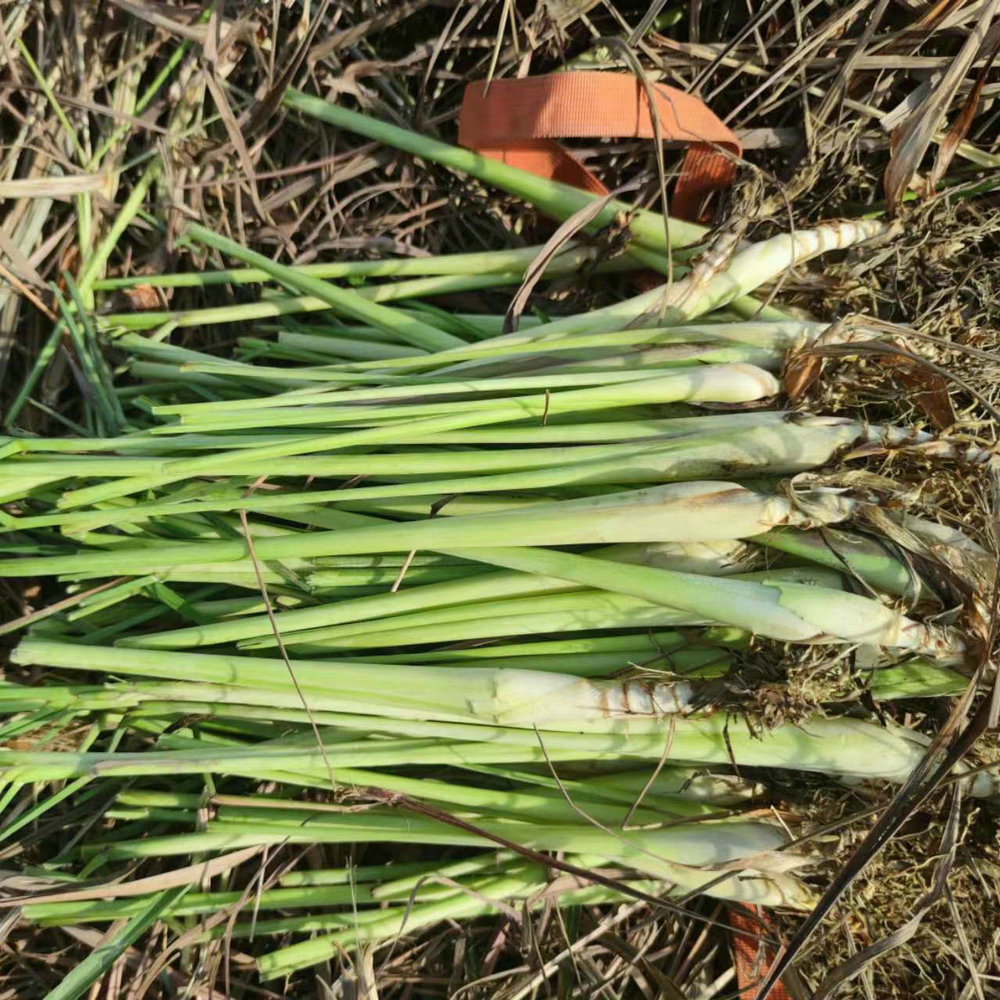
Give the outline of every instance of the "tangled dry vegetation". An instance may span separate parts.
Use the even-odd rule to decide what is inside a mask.
[[[794,360],[787,383],[792,407],[913,425],[986,449],[995,448],[1000,405],[1000,78],[993,64],[1000,44],[997,0],[781,0],[753,6],[613,0],[285,0],[190,3],[147,0],[8,0],[0,5],[0,390],[6,427],[28,434],[72,433],[86,424],[88,384],[72,344],[51,338],[61,308],[77,291],[100,312],[224,305],[256,300],[254,285],[94,291],[97,278],[198,270],[221,260],[176,239],[194,221],[283,263],[496,250],[544,242],[554,225],[519,201],[461,175],[289,113],[279,103],[289,83],[451,142],[464,85],[487,76],[537,75],[563,67],[631,69],[700,94],[742,139],[746,155],[733,190],[714,207],[715,230],[757,239],[831,218],[898,216],[900,232],[881,249],[786,273],[772,290],[806,314],[843,320],[855,338]],[[722,905],[702,898],[680,915],[638,902],[525,912],[515,905],[466,926],[445,925],[320,966],[318,976],[296,978],[286,994],[253,978],[254,941],[198,940],[194,916],[157,923],[92,984],[91,997],[449,996],[559,996],[732,997],[736,984]],[[993,807],[960,801],[949,785],[915,806],[894,838],[846,892],[804,950],[790,988],[804,997],[854,953],[895,933],[894,947],[862,970],[838,996],[983,998],[1000,993],[1000,846]],[[962,467],[893,454],[823,470],[824,481],[868,490],[899,508],[952,524],[995,553],[995,502],[989,482]],[[728,692],[761,726],[801,718],[836,693],[866,699],[852,663],[763,643],[746,652],[742,677],[760,676],[752,691]],[[785,782],[770,774],[774,811],[799,817],[828,858],[815,880],[824,889],[871,829],[891,795],[885,785],[845,788],[821,777]],[[0,910],[0,1000],[58,997],[62,978],[101,941],[103,931],[85,923],[46,929],[18,922],[17,910]],[[31,866],[102,825],[110,796],[100,788],[52,810],[0,843],[0,894],[32,891]],[[617,139],[572,147],[606,183],[640,205],[655,205],[660,185],[649,141]],[[269,879],[289,870],[382,863],[381,848],[281,847]],[[533,295],[531,308],[556,315],[602,305],[624,276],[591,286],[572,277]],[[47,584],[2,580],[3,618],[15,619],[47,604]],[[948,704],[904,700],[893,705],[896,720],[930,735],[947,723]],[[233,325],[176,330],[174,343],[221,355],[234,345]],[[456,312],[504,312],[510,290],[452,294],[438,303]],[[6,748],[81,747],[89,736],[84,726],[11,738]],[[970,764],[990,765],[1000,751],[995,734],[985,734],[967,756]],[[260,858],[234,870],[233,886],[256,888]],[[610,256],[620,250],[621,234],[609,229],[595,237]],[[802,917],[776,914],[773,927],[788,938]],[[421,861],[421,848],[402,846],[392,855],[400,864]],[[961,567],[951,566],[956,604],[964,598]],[[236,907],[207,918],[223,928]],[[101,345],[114,364],[122,359],[113,343]]]

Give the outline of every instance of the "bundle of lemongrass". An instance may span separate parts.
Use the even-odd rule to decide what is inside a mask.
[[[665,286],[584,315],[527,319],[509,333],[502,317],[448,313],[421,300],[442,293],[520,283],[539,250],[288,268],[195,225],[188,240],[245,265],[242,269],[97,282],[104,291],[139,281],[168,287],[271,282],[276,289],[249,306],[95,317],[128,355],[132,382],[115,389],[116,437],[6,438],[0,450],[4,577],[58,577],[66,596],[33,617],[12,661],[46,682],[0,684],[1,754],[7,839],[19,835],[95,779],[130,779],[106,817],[108,829],[54,858],[88,876],[115,862],[286,844],[397,842],[510,849],[412,869],[296,874],[252,899],[261,910],[321,910],[236,925],[234,936],[324,932],[260,958],[264,975],[284,975],[361,941],[380,941],[442,919],[478,915],[507,900],[598,901],[632,891],[806,907],[812,898],[786,828],[746,811],[743,787],[705,770],[764,766],[858,779],[906,780],[927,742],[911,730],[837,709],[859,693],[847,687],[804,723],[760,728],[714,705],[723,679],[759,641],[861,653],[875,699],[941,696],[964,690],[966,645],[960,629],[936,622],[946,599],[929,556],[944,543],[983,579],[992,579],[992,558],[953,529],[883,509],[878,523],[898,525],[891,541],[871,530],[873,497],[832,489],[789,490],[786,479],[863,451],[907,449],[975,464],[981,454],[909,429],[770,409],[787,352],[823,336],[826,325],[793,319],[748,297],[800,261],[880,235],[881,224],[844,222],[740,248],[726,266],[707,272],[690,250],[704,231],[643,212],[630,214],[630,256],[596,271],[676,263]],[[573,214],[591,197],[293,92],[288,106],[511,189],[557,217]],[[200,869],[177,891],[114,901],[77,894],[26,908],[26,917],[48,924],[206,914],[247,899],[239,888],[194,892]],[[230,358],[170,343],[177,327],[264,320]],[[548,895],[537,852],[562,851],[578,869],[609,867],[640,879],[617,887],[570,882]],[[594,250],[579,244],[547,263],[545,281],[595,264]],[[83,726],[86,738],[63,750],[40,737]],[[351,789],[376,805],[365,812],[335,804]],[[994,796],[995,780],[978,774],[969,791]],[[325,793],[330,802],[295,803],[301,788]],[[612,202],[590,224],[600,227],[624,208]],[[417,802],[427,811],[402,815],[398,804]],[[109,380],[95,374],[97,399]]]

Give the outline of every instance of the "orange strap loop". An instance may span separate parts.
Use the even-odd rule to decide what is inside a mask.
[[[758,916],[756,920],[735,908],[728,908],[728,917],[731,928],[736,978],[741,1000],[753,1000],[758,991],[757,987],[766,974],[775,957],[772,948],[762,947],[757,935],[762,927],[768,926],[763,909],[753,904],[743,904],[746,910]],[[788,989],[779,981],[771,990],[769,1000],[791,1000]]]
[[[486,81],[474,81],[466,86],[459,121],[458,143],[496,160],[598,194],[607,194],[606,186],[554,139],[564,137],[622,137],[654,138],[653,121],[645,88],[634,76],[622,73],[583,71],[517,79],[493,80],[487,90]],[[675,88],[653,82],[656,112],[662,140],[690,146],[674,189],[670,214],[689,219],[697,216],[708,194],[731,184],[742,148],[736,136],[700,99]],[[718,151],[720,147],[733,154],[733,159]]]

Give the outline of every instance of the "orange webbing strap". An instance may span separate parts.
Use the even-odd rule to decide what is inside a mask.
[[[743,904],[744,909],[758,915],[756,920],[735,907],[727,910],[731,928],[737,988],[741,1000],[754,1000],[759,987],[775,957],[772,949],[760,941],[759,936],[762,929],[768,927],[762,909],[752,904]],[[780,981],[771,990],[768,1000],[790,1000],[790,994]]]
[[[634,76],[622,73],[586,71],[516,79],[471,82],[466,88],[459,121],[458,143],[507,164],[599,194],[608,190],[591,172],[554,139],[562,137],[655,137],[646,89]],[[699,98],[663,84],[651,83],[662,140],[690,145],[674,190],[670,213],[687,219],[697,216],[708,194],[733,182],[736,163],[718,150],[725,149],[738,159],[743,148],[734,134]]]

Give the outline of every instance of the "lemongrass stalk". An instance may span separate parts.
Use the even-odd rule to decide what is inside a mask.
[[[540,245],[480,252],[445,254],[432,256],[360,261],[336,261],[294,265],[295,270],[305,275],[321,279],[371,277],[403,277],[497,273],[523,273],[535,260],[542,249]],[[255,284],[272,280],[271,273],[257,267],[210,271],[132,276],[99,279],[93,283],[94,290],[105,291],[141,286],[160,287],[205,287],[218,284]],[[598,260],[598,252],[592,247],[566,244],[547,265],[545,273],[554,275],[572,273]],[[618,271],[631,270],[641,266],[624,257],[602,263],[598,266]]]
[[[730,311],[735,319],[784,321],[790,318],[787,314],[773,305],[749,296],[741,296],[732,300],[728,305],[728,309],[719,311],[720,315]],[[670,266],[663,256],[638,243],[634,243],[628,247],[628,256],[650,268],[675,280],[688,272],[686,267]]]
[[[426,403],[406,401],[359,407],[348,402],[326,406],[276,407],[260,413],[251,407],[212,414],[200,411],[181,414],[181,422],[153,428],[152,434],[184,434],[193,427],[201,433],[214,430],[290,425],[300,427],[312,424],[378,425],[385,421],[397,423],[435,417],[464,416],[471,426],[481,415],[489,418],[482,422],[500,422],[500,412],[510,421],[566,415],[574,412],[678,402],[746,403],[775,394],[778,383],[771,374],[748,364],[725,364],[653,373],[623,373],[627,377],[602,380],[595,385],[550,392],[548,386],[538,386],[532,395],[433,401]],[[407,394],[419,397],[419,390]],[[680,399],[671,396],[682,391]]]
[[[633,802],[614,802],[590,793],[588,782],[568,780],[562,784],[562,790],[551,788],[523,788],[505,789],[447,782],[425,777],[412,777],[381,771],[338,768],[337,783],[363,789],[376,789],[410,796],[454,808],[471,809],[486,815],[515,818],[529,823],[572,823],[580,818],[580,808],[594,821],[604,825],[621,827]],[[721,809],[712,803],[673,795],[659,794],[636,806],[632,814],[633,825],[659,825],[670,820],[664,817],[689,818],[712,816],[718,819]],[[226,822],[238,822],[242,819],[268,814],[268,801],[260,797],[235,806],[222,803],[217,819]],[[271,814],[280,820],[286,814],[287,800],[282,800]]]
[[[329,335],[322,336],[282,330],[278,335],[277,346],[308,351],[309,356],[315,360],[331,358],[343,361],[359,361],[391,359],[401,356],[418,356],[426,353],[417,348],[406,348],[396,344],[383,343],[359,338],[351,338]],[[248,344],[248,338],[240,338],[241,347]],[[269,350],[273,346],[268,344]]]
[[[855,718],[814,716],[800,724],[785,724],[759,731],[719,713],[703,717],[676,717],[657,734],[559,733],[545,731],[543,717],[532,730],[378,717],[339,715],[338,727],[399,734],[396,738],[328,743],[337,755],[337,766],[369,768],[418,765],[476,766],[488,763],[530,763],[546,766],[548,762],[583,761],[661,760],[667,739],[672,760],[742,767],[777,767],[862,779],[905,781],[924,754],[929,739],[916,732],[893,724],[877,725]],[[30,751],[0,750],[0,766],[7,777],[33,781],[69,779],[95,773],[108,777],[218,773],[229,774],[329,787],[329,769],[310,732],[303,740],[257,747],[82,754],[70,751]],[[970,779],[971,793],[983,797],[997,796],[1000,786],[994,776],[981,772]]]
[[[591,422],[552,422],[530,426],[491,427],[427,434],[414,441],[385,442],[389,445],[421,446],[425,444],[587,444],[650,438],[672,439],[700,433],[761,424],[779,424],[789,420],[790,414],[781,411],[749,410],[740,412],[673,417],[662,419],[613,419]],[[165,437],[145,433],[115,438],[0,438],[3,460],[23,455],[64,454],[76,457],[93,453],[156,455],[169,456],[192,452],[276,444],[291,439],[314,439],[314,432],[289,430],[279,434],[254,433],[222,434],[203,434],[193,431],[180,437]]]
[[[152,340],[134,333],[125,333],[118,338],[118,345],[128,349],[131,354],[151,358],[157,361],[175,362],[184,366],[197,363],[213,364],[218,375],[229,376],[242,387],[257,387],[254,379],[255,367],[243,361],[221,358],[175,345]],[[357,384],[390,383],[395,380],[393,376],[380,373],[366,373],[362,371],[344,371],[340,379],[345,385]],[[295,369],[281,369],[281,377],[275,376],[265,381],[279,388],[294,390],[309,389],[308,383],[295,378]],[[183,375],[191,374],[186,367],[176,369]],[[209,375],[216,383],[231,384]],[[138,362],[133,361],[131,366],[134,370]]]
[[[517,337],[517,343],[528,343],[549,336],[606,333],[631,325],[678,326],[722,306],[782,274],[790,268],[829,250],[840,249],[883,235],[887,230],[886,225],[860,221],[827,224],[816,229],[781,235],[736,253],[725,270],[705,280],[693,274],[670,285],[652,289],[630,299],[580,315],[553,320]],[[477,344],[457,349],[451,356],[456,360],[475,357]],[[507,344],[507,338],[501,337],[487,344],[490,348]],[[435,359],[446,364],[451,352],[443,350]]]
[[[549,769],[529,770],[518,767],[486,766],[478,769],[477,774],[512,784],[517,788],[527,787],[537,794],[565,803],[568,792],[570,797],[582,796],[588,800],[632,808],[641,805],[654,811],[662,807],[668,810],[678,797],[711,806],[719,815],[725,806],[741,805],[763,793],[763,787],[732,775],[716,775],[701,767],[666,764],[653,773],[647,768],[636,768],[635,762],[625,761],[618,764],[583,764],[560,767],[557,777]]]
[[[153,329],[168,323],[177,328],[238,323],[298,314],[329,311],[374,322],[377,316],[380,323],[378,328],[392,333],[403,343],[424,350],[437,350],[466,343],[461,339],[430,325],[413,315],[381,304],[423,296],[443,295],[490,288],[516,286],[521,280],[517,273],[484,274],[431,277],[351,289],[342,288],[305,275],[282,282],[292,288],[311,289],[311,294],[270,296],[256,302],[170,311],[163,310],[108,314],[99,317],[102,327],[113,332],[117,330],[137,331]],[[240,247],[242,257],[255,259],[261,256]],[[287,271],[298,273],[299,269],[288,267]]]
[[[745,647],[748,635],[743,630],[718,628],[705,631],[695,636],[676,631],[662,632],[647,632],[629,635],[598,635],[583,637],[567,637],[555,640],[494,644],[465,648],[416,652],[396,650],[392,655],[370,656],[365,659],[371,662],[458,664],[484,661],[491,665],[521,665],[524,669],[533,660],[564,660],[579,656],[636,657],[632,662],[641,664],[660,656],[669,667],[673,656],[682,652],[722,652],[718,647]]]
[[[476,331],[476,339],[485,339],[498,336],[504,332],[506,317],[501,314],[471,313],[449,313],[450,318],[454,322],[462,324],[463,328]],[[359,336],[370,336],[374,331],[373,327],[351,324],[349,328],[345,323],[344,330],[352,332]],[[544,320],[534,315],[529,314],[521,317],[519,325],[524,328],[529,328],[543,324]],[[412,306],[400,306],[404,311]]]
[[[514,572],[493,572],[458,581],[437,583],[328,604],[282,612],[278,620],[278,626],[287,643],[291,642],[293,633],[333,627],[350,622],[369,622],[392,615],[410,614],[427,609],[437,609],[439,615],[448,605],[472,607],[478,602],[531,595],[535,599],[545,595],[575,589],[573,585],[557,578]],[[271,621],[264,615],[239,620],[125,637],[120,643],[138,648],[163,649],[178,649],[260,638],[267,644],[272,633]],[[631,602],[635,613],[641,617],[641,624],[648,624],[650,616],[665,617],[662,613]],[[627,611],[605,601],[602,606],[607,614]],[[589,614],[601,614],[591,606]],[[313,638],[321,638],[321,633],[314,633]]]
[[[368,398],[415,400],[442,395],[457,395],[528,388],[556,389],[614,382],[627,382],[650,376],[652,370],[741,363],[756,365],[770,371],[780,369],[782,356],[775,352],[744,346],[684,345],[679,347],[632,353],[625,357],[595,360],[593,364],[563,365],[543,372],[493,378],[498,384],[490,386],[480,379],[474,384],[436,384],[414,381],[410,387],[394,386],[385,389],[357,390],[344,399],[333,398],[323,386],[327,382],[336,390],[346,381],[343,372],[331,365],[301,366],[294,369],[295,381],[301,387],[313,382],[316,386],[315,398],[271,399],[265,404],[276,409],[285,407],[286,403],[309,406],[319,403],[353,403]],[[276,383],[290,369],[258,364],[243,378],[257,378]],[[213,362],[186,364],[184,371],[226,375],[226,369]],[[199,414],[198,404],[188,404],[183,411],[188,416]],[[171,411],[157,407],[156,414],[161,415]],[[230,404],[217,409],[240,409]]]
[[[543,324],[438,354],[419,357],[400,357],[384,361],[382,368],[387,371],[442,368],[446,372],[458,373],[492,361],[522,360],[535,354],[558,356],[559,352],[583,350],[622,350],[645,344],[705,343],[716,342],[740,343],[768,350],[785,351],[814,341],[819,334],[829,328],[827,324],[790,321],[711,323],[705,317],[701,322],[664,326],[651,322],[605,332],[581,333],[573,330],[546,332]],[[362,361],[350,370],[363,371],[376,366]],[[533,336],[536,330],[542,330],[538,337]]]
[[[353,319],[370,323],[396,335],[405,342],[421,348],[437,350],[462,343],[459,339],[417,319],[401,314],[390,308],[374,304],[355,292],[303,273],[299,269],[278,263],[227,238],[199,224],[189,222],[182,236],[269,273],[273,279],[294,290],[321,299],[328,307]]]
[[[680,367],[702,364],[733,363],[749,363],[773,372],[780,372],[784,361],[784,354],[746,345],[717,344],[679,344],[649,348],[616,355],[609,355],[605,352],[575,351],[555,364],[533,367],[532,371],[541,371],[556,376],[567,374],[585,374],[596,370],[617,371],[624,369],[632,371]]]
[[[465,578],[478,575],[480,571],[474,565],[464,566],[457,565],[444,567],[409,567],[404,574],[399,567],[390,567],[374,569],[348,568],[312,571],[307,578],[310,588],[372,587],[388,587],[400,580],[404,580],[406,586],[422,583],[433,583]]]
[[[969,686],[969,678],[955,670],[923,657],[915,657],[897,666],[874,668],[868,676],[870,691],[876,700],[894,700],[907,698],[956,697],[962,694]]]
[[[509,668],[571,674],[582,677],[604,677],[635,669],[652,669],[690,678],[710,678],[724,676],[733,665],[736,658],[727,650],[695,638],[672,651],[651,649],[641,646],[645,634],[634,634],[622,638],[632,638],[632,647],[619,651],[580,653],[564,653],[466,658],[441,659],[429,654],[381,656],[365,654],[366,661],[407,662],[422,662],[416,657],[427,656],[426,662],[458,669],[477,666],[485,666],[496,669]]]
[[[388,885],[406,878],[432,873],[441,870],[440,862],[436,860],[426,861],[404,862],[390,861],[384,864],[355,866],[337,869],[298,868],[281,874],[278,880],[281,887],[315,886],[372,882]],[[498,853],[483,856],[486,868],[503,860]]]
[[[619,563],[653,566],[683,572],[711,576],[721,576],[749,572],[758,561],[755,550],[739,538],[705,542],[681,543],[658,543],[635,545],[620,545],[604,551],[591,551],[589,555],[610,558]]]
[[[648,768],[634,769],[632,764],[627,762],[619,766],[612,765],[611,772],[606,774],[586,774],[586,787],[592,795],[610,794],[618,801],[634,803],[637,796],[645,792],[656,802],[659,795],[680,796],[711,804],[715,807],[740,805],[761,796],[764,790],[763,786],[735,775],[710,773],[704,769],[669,765],[662,768],[652,778]]]
[[[838,590],[801,584],[773,577],[758,584],[745,580],[704,576],[648,566],[622,566],[607,560],[553,550],[510,547],[476,551],[476,557],[506,568],[549,575],[667,605],[710,620],[747,629],[771,638],[794,642],[823,643],[849,642],[961,658],[965,647],[958,634],[915,621],[874,600]]]
[[[680,823],[665,829],[612,832],[586,825],[527,824],[505,819],[473,819],[484,834],[458,829],[423,817],[375,810],[335,815],[302,811],[300,816],[264,821],[263,817],[241,823],[212,823],[200,834],[155,837],[109,844],[100,851],[107,861],[281,843],[314,843],[415,842],[461,846],[490,846],[489,834],[496,834],[535,850],[564,850],[603,859],[607,863],[624,865],[690,890],[702,888],[710,896],[776,905],[807,906],[813,894],[786,870],[803,865],[802,859],[781,854],[788,837],[778,826],[742,821]],[[715,877],[728,870],[735,874],[711,885]]]
[[[566,391],[553,400],[547,395],[496,400],[488,410],[464,411],[405,421],[405,427],[393,424],[292,439],[288,443],[214,455],[176,460],[162,477],[138,477],[64,494],[59,506],[71,507],[122,496],[204,473],[218,476],[228,472],[228,463],[237,458],[275,458],[380,443],[386,440],[400,441],[423,434],[525,419],[544,418],[550,413],[558,414],[616,408],[621,405],[621,386],[596,387]],[[690,369],[627,384],[632,401],[663,404],[670,402],[748,402],[777,392],[777,382],[770,374],[752,366],[732,365]]]
[[[418,902],[401,913],[398,907],[382,911],[362,911],[354,915],[315,916],[301,920],[291,927],[286,919],[272,932],[303,931],[336,932],[318,937],[314,934],[306,941],[284,947],[258,959],[258,970],[262,979],[273,979],[329,960],[351,948],[382,943],[445,921],[464,921],[503,910],[506,900],[525,898],[540,892],[546,886],[546,875],[541,866],[530,866],[494,877],[471,880],[458,891],[432,901]],[[608,899],[627,898],[608,890],[598,893],[579,890],[555,896],[555,906]],[[642,883],[644,888],[656,891],[656,883]],[[254,921],[258,929],[262,922]],[[266,924],[261,933],[268,932]]]
[[[484,408],[495,399],[475,397],[493,393],[515,394],[527,390],[555,391],[604,384],[622,384],[622,406],[630,404],[626,383],[649,380],[656,374],[648,371],[585,371],[580,372],[532,373],[455,381],[443,379],[401,379],[394,385],[371,387],[352,387],[345,393],[338,383],[328,388],[318,386],[311,391],[302,389],[240,404],[240,400],[225,400],[213,403],[168,404],[155,407],[156,416],[178,416],[184,424],[210,423],[214,417],[226,417],[232,427],[244,414],[263,408],[272,410],[266,417],[282,423],[282,417],[294,415],[298,407],[301,418],[306,419],[305,407],[314,412],[320,405],[330,419],[343,416],[357,422],[387,417],[409,417],[437,412],[443,407]],[[323,366],[315,369],[300,368],[293,370],[304,386],[313,372],[321,381],[329,375],[335,384],[343,380],[342,372]],[[189,370],[208,371],[224,374],[227,366],[200,363],[189,366]],[[285,373],[289,369],[258,366],[255,372],[263,377]],[[439,396],[468,396],[472,399],[438,400]],[[734,364],[730,362],[705,362],[709,364]]]
[[[442,360],[449,360],[445,372],[463,372],[474,366],[511,360],[521,361],[533,355],[553,356],[556,360],[561,353],[587,350],[619,352],[642,345],[662,345],[720,343],[740,344],[770,351],[786,351],[810,344],[829,327],[825,324],[790,321],[771,322],[707,323],[619,330],[609,333],[583,334],[554,333],[536,338],[532,336],[533,330],[449,352]],[[439,359],[435,356],[426,355],[418,359],[398,358],[391,362],[392,370],[409,367],[432,368]]]
[[[687,683],[603,682],[561,674],[480,668],[457,671],[447,668],[395,666],[364,664],[353,667],[341,662],[320,686],[317,681],[325,666],[322,662],[296,661],[295,676],[302,691],[316,711],[338,711],[403,718],[436,718],[446,721],[473,721],[495,725],[532,725],[542,699],[553,699],[547,710],[547,728],[557,731],[655,731],[662,725],[661,714],[679,712],[692,701],[692,688]],[[40,663],[72,669],[92,669],[99,663],[103,669],[136,676],[195,677],[203,682],[241,686],[260,685],[269,697],[276,699],[283,688],[289,694],[290,677],[276,672],[276,660],[200,654],[177,654],[112,647],[85,646],[28,638],[15,651],[16,663]],[[173,661],[173,669],[167,669],[164,661]],[[252,698],[252,692],[242,692],[243,698]],[[216,697],[225,696],[217,688]]]
[[[429,885],[426,876],[432,872],[442,880],[459,880],[471,875],[494,874],[502,870],[509,870],[513,867],[520,867],[527,863],[514,850],[502,849],[491,852],[486,852],[441,865],[435,869],[426,869],[413,873],[400,873],[400,877],[387,879],[373,888],[372,894],[376,900],[390,902],[404,902],[410,898],[414,890]]]
[[[910,604],[928,600],[937,601],[934,593],[907,562],[894,556],[885,544],[871,536],[854,534],[831,528],[825,528],[821,531],[807,531],[791,528],[778,528],[750,540],[756,544],[830,567],[855,576],[869,586],[885,593],[900,596]]]
[[[467,150],[438,141],[349,110],[289,87],[284,96],[285,105],[326,123],[340,127],[467,174],[526,200],[548,214],[564,219],[595,202],[595,196],[580,189],[549,180]],[[635,241],[652,249],[663,251],[696,243],[706,234],[705,228],[673,218],[669,220],[670,247],[667,246],[663,216],[636,208],[612,199],[584,229],[593,232],[613,223],[624,213]]]
[[[694,688],[688,682],[603,681],[557,673],[478,667],[457,671],[450,668],[341,663],[320,683],[323,661],[296,661],[295,679],[314,712],[341,712],[408,719],[433,719],[503,726],[533,726],[544,702],[547,731],[643,733],[662,729],[662,716],[681,713],[693,702]],[[131,696],[205,701],[209,703],[258,704],[263,696],[265,707],[298,707],[290,676],[276,672],[276,660],[200,654],[175,654],[78,645],[38,638],[25,640],[15,652],[16,663],[39,663],[71,669],[94,669],[95,657],[103,669],[135,676],[198,678],[199,684],[182,683],[135,689]],[[165,666],[167,659],[175,662],[172,674]],[[372,693],[384,685],[391,693]]]
[[[141,911],[148,901],[140,897],[135,899],[93,900],[28,904],[22,911],[25,920],[47,927],[84,922],[107,922],[132,916]],[[369,885],[343,885],[302,888],[285,888],[266,890],[256,894],[253,899],[254,909],[264,910],[362,904],[374,902]],[[172,918],[219,912],[221,908],[242,902],[243,890],[217,892],[191,892],[167,911]]]
[[[632,542],[691,542],[750,537],[782,524],[802,524],[804,519],[786,499],[757,493],[733,483],[688,482],[554,503],[540,503],[490,514],[429,519],[413,523],[384,523],[369,527],[261,538],[253,544],[260,561],[301,557],[306,550],[312,557],[428,549],[466,557],[459,549],[505,540],[512,545],[569,545]],[[52,575],[79,572],[149,573],[161,569],[207,562],[236,562],[249,557],[246,540],[170,544],[130,544],[113,552],[81,551],[65,556],[0,560],[0,576]],[[835,496],[828,496],[826,519],[840,520],[850,511],[850,503]],[[812,516],[820,516],[818,504]]]
[[[236,389],[236,383],[225,378],[186,371],[179,366],[167,363],[155,362],[131,361],[129,365],[129,370],[133,377],[155,387],[156,384],[183,385],[187,387],[201,387],[203,392],[194,391],[201,397],[220,399],[233,396]],[[254,390],[261,393],[278,388],[294,387],[298,384],[292,379],[285,379],[278,383],[259,383]]]
[[[405,918],[392,909],[378,919],[282,948],[261,957],[257,964],[263,979],[274,979],[334,958],[345,949],[392,940],[445,920],[467,920],[495,912],[501,900],[524,899],[524,905],[534,910],[544,906],[586,906],[628,901],[630,897],[624,893],[598,886],[553,893],[543,870],[532,876],[527,870],[491,879],[478,879],[470,882],[466,890],[442,900],[414,906]],[[670,888],[654,882],[633,882],[635,888],[649,894],[662,895],[670,893]],[[572,861],[584,868],[590,859],[571,857]],[[327,930],[329,926],[306,928]]]
[[[663,445],[644,445],[632,451],[620,446],[562,449],[560,454],[547,453],[543,458],[516,457],[512,465],[524,464],[522,470],[489,474],[470,474],[444,479],[424,478],[324,491],[312,497],[342,503],[348,501],[498,491],[521,491],[569,486],[576,488],[587,485],[629,486],[699,479],[731,474],[790,474],[822,466],[844,447],[858,443],[868,433],[889,443],[889,436],[852,421],[823,418],[780,426],[759,426],[715,436],[691,437]],[[419,474],[418,455],[314,457],[243,465],[236,463],[231,472],[253,478],[259,476],[353,475],[362,472],[377,479]],[[164,461],[123,459],[109,462],[108,467],[123,475],[160,475]],[[425,453],[424,470],[428,476],[449,463],[444,457]],[[503,452],[483,455],[482,473],[504,464]],[[468,455],[451,458],[453,465],[472,464]],[[392,475],[392,464],[398,461],[398,475]],[[65,462],[68,472],[81,467]],[[95,471],[105,464],[96,460]],[[132,462],[136,472],[128,472]]]
[[[613,330],[624,321],[653,322],[665,326],[682,324],[725,305],[781,275],[789,269],[829,250],[840,249],[883,235],[888,229],[885,225],[860,221],[828,224],[815,229],[780,235],[735,253],[725,270],[705,280],[693,274],[671,285],[653,289],[624,302],[593,311],[585,316],[552,321],[534,329],[530,334],[536,339],[558,333],[594,333]]]
[[[689,626],[714,625],[724,616],[718,612],[698,613],[671,607],[667,604],[609,590],[591,589],[467,605],[458,605],[409,615],[301,631],[284,635],[284,643],[301,655],[325,655],[330,651],[363,650],[367,659],[368,651],[404,646],[466,642],[493,639],[537,636],[603,629],[671,629]],[[754,629],[763,636],[785,627],[790,632],[807,633],[807,627],[778,607]],[[239,641],[240,649],[268,649],[277,643],[272,633]],[[765,590],[762,601],[779,599]],[[750,616],[750,603],[743,610]],[[771,578],[777,577],[780,571],[772,571]],[[738,610],[727,617],[739,616]]]
[[[627,452],[621,444],[552,449],[500,450],[488,452],[412,452],[408,454],[325,455],[231,464],[230,474],[250,477],[323,476],[365,476],[394,480],[390,484],[342,488],[335,497],[323,491],[323,499],[349,500],[489,491],[514,491],[583,484],[633,485],[746,473],[788,474],[824,465],[840,450],[867,438],[890,440],[888,433],[848,420],[806,418],[786,425],[758,426],[723,434],[689,437],[661,444],[642,444]],[[26,473],[33,468],[54,470],[40,477],[47,483],[70,477],[162,476],[172,458],[92,457],[73,459],[21,459],[16,465]],[[436,479],[432,476],[443,473],[458,474],[456,478]]]

